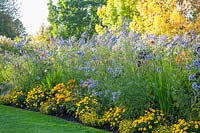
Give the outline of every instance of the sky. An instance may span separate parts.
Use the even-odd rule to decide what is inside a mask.
[[[20,0],[21,4],[20,8],[21,12],[21,17],[20,19],[24,25],[27,33],[32,35],[36,35],[37,32],[42,24],[49,25],[48,20],[47,22],[48,13],[48,9],[47,4],[49,0]]]

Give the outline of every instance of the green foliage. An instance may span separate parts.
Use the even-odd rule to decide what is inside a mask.
[[[160,126],[155,129],[154,129],[153,133],[162,133],[160,132],[165,133],[171,133],[171,127],[170,126],[160,125]]]
[[[10,93],[14,87],[13,84],[9,83],[0,83],[0,95],[5,95]],[[2,75],[3,75],[3,74],[2,73]]]
[[[74,35],[79,38],[83,32],[87,32],[90,36],[95,33],[95,27],[94,29],[95,24],[99,22],[99,21],[96,14],[97,8],[103,4],[105,0],[86,0],[82,1],[78,0],[58,0],[57,4],[55,6],[52,1],[53,0],[50,0],[48,4],[49,13],[48,18],[48,19],[50,23],[53,28],[51,32],[55,36],[59,37],[68,38]]]

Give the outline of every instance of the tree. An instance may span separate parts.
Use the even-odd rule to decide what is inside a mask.
[[[200,22],[199,24],[200,16],[200,0],[108,0],[106,5],[102,6],[97,12],[98,16],[102,19],[102,25],[96,25],[96,30],[99,34],[104,31],[104,27],[108,27],[115,30],[121,28],[123,23],[123,16],[130,22],[130,29],[136,31],[145,33],[146,32],[159,35],[162,34],[172,35],[179,34],[181,35],[188,31],[193,30],[200,32]]]
[[[95,27],[96,23],[99,23],[98,16],[97,18],[96,12],[99,7],[106,2],[104,1],[106,0],[58,0],[57,4],[55,6],[52,1],[53,0],[50,0],[48,4],[49,13],[48,18],[48,20],[53,28],[52,32],[54,36],[60,36],[64,38],[68,38],[71,36],[76,35],[76,37],[80,37],[82,33],[86,31],[89,35],[92,35],[95,31]]]
[[[15,19],[19,17],[19,6],[17,0],[1,0],[0,3],[0,11],[1,13],[10,15],[13,19]]]
[[[18,18],[19,18],[19,9],[16,0],[1,0],[0,3],[0,35],[4,35],[13,39],[14,38],[17,36],[24,36],[25,34],[25,29],[22,23]]]
[[[139,14],[139,13],[136,8],[136,1],[138,0],[108,0],[106,4],[107,5],[104,5],[100,8],[98,9],[97,14],[102,21],[102,24],[96,25],[96,30],[99,34],[101,32],[104,27],[108,27],[114,30],[117,29],[121,29],[125,18],[127,22],[128,21],[132,21],[130,20],[134,17],[132,16],[138,16]]]
[[[179,35],[183,35],[184,33],[189,31],[194,30],[199,33],[200,31],[200,25],[199,21],[200,19],[200,15],[198,11],[194,11],[193,3],[192,2],[188,0],[184,0],[185,1],[181,2],[182,0],[139,0],[137,4],[137,10],[139,11],[140,15],[141,16],[134,16],[130,25],[131,29],[142,32],[147,32],[153,34],[159,34],[157,35],[163,34],[170,35],[168,36],[179,34]]]

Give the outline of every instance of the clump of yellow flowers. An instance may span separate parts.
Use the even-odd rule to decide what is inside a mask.
[[[40,105],[41,107],[41,102],[46,101],[46,92],[44,91],[42,86],[38,86],[34,88],[30,91],[29,91],[25,101],[26,101],[26,105],[27,109],[37,111],[39,111]]]
[[[124,108],[120,107],[115,106],[117,107],[112,107],[107,111],[105,113],[102,119],[104,119],[102,120],[106,122],[104,123],[109,123],[111,127],[118,127],[120,122],[123,118],[123,116],[122,118],[123,114],[126,110]]]
[[[46,94],[48,94],[47,99],[45,102],[41,102],[41,106],[40,111],[46,114],[61,114],[67,112],[67,110],[71,108],[72,105],[73,107],[74,101],[74,97],[73,92],[77,86],[75,84],[75,80],[69,80],[67,84],[66,85],[63,83],[58,84],[50,90],[51,91]]]
[[[80,116],[86,112],[89,112],[96,111],[98,107],[98,102],[96,98],[91,95],[90,96],[86,96],[80,100],[80,101],[76,103],[76,108],[75,117],[76,117]]]
[[[196,133],[200,132],[200,121],[188,121],[187,123],[187,121],[183,119],[179,119],[177,124],[172,125],[172,133],[185,133],[190,132],[190,133],[194,132],[192,133]]]
[[[83,123],[87,125],[96,126],[102,126],[104,123],[102,119],[100,119],[100,117],[98,115],[96,110],[90,110],[92,111],[81,113],[83,114],[79,116],[79,120]]]
[[[18,91],[18,89],[14,91],[11,95],[11,99],[10,100],[12,105],[23,108],[26,106],[25,103],[25,99],[27,94],[21,90],[19,89]]]
[[[156,110],[151,108],[148,110],[146,110],[144,115],[139,117],[139,118],[132,121],[130,120],[124,120],[120,122],[119,129],[120,132],[151,132],[157,127],[161,124],[164,119],[164,115],[162,111],[158,110]]]

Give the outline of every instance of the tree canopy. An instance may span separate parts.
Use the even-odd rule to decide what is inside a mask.
[[[17,36],[23,36],[25,33],[25,29],[22,23],[19,19],[19,8],[17,0],[1,0],[0,3],[0,35],[4,35],[13,39],[14,38]]]
[[[108,0],[106,4],[99,9],[97,13],[102,20],[102,25],[96,25],[96,30],[99,34],[104,31],[104,27],[108,27],[114,29],[122,27],[123,20],[124,15],[130,23],[130,29],[136,31],[145,33],[147,32],[153,34],[164,34],[168,35],[183,34],[188,31],[193,30],[200,32],[200,22],[199,24],[200,17],[200,0]]]
[[[58,0],[57,4],[55,6],[52,1],[53,0],[50,0],[48,4],[49,13],[48,18],[48,20],[53,28],[52,33],[55,36],[62,36],[63,38],[67,38],[74,35],[79,38],[83,32],[87,32],[90,36],[91,35],[95,32],[95,25],[100,22],[96,14],[97,9],[103,4],[105,3],[105,0]]]

